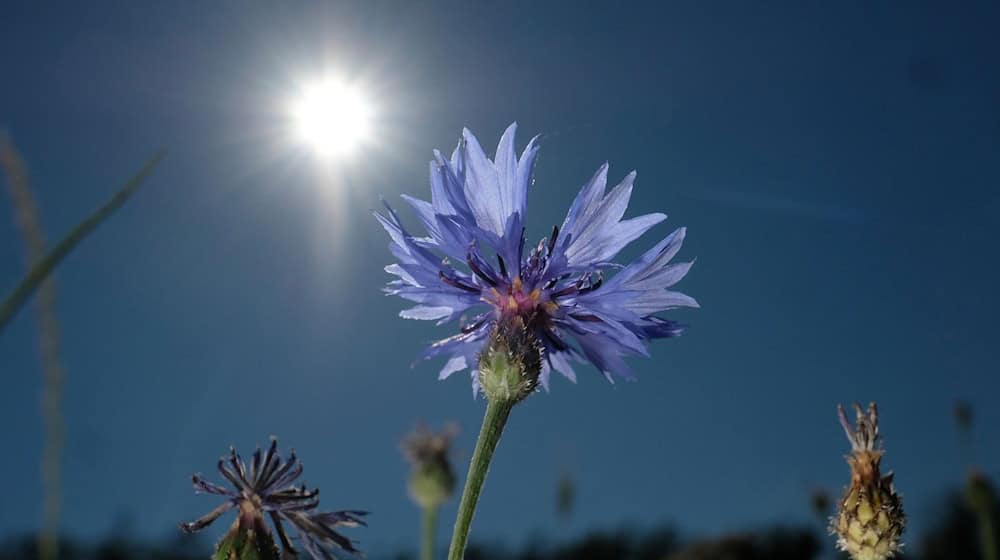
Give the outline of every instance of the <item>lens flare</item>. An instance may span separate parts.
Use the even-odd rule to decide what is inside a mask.
[[[338,80],[328,78],[303,88],[300,98],[292,106],[292,116],[297,136],[304,142],[312,146],[317,153],[324,156],[335,156],[347,154],[370,139],[371,133],[372,107],[359,88]]]

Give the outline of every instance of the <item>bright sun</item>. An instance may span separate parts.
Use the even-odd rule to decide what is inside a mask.
[[[329,78],[306,86],[292,106],[292,116],[297,135],[300,139],[309,144],[322,156],[333,156],[346,154],[369,139],[371,132],[372,108],[359,89],[336,79]]]

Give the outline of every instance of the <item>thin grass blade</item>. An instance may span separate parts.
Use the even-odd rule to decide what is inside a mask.
[[[165,151],[161,150],[145,163],[143,167],[131,178],[102,206],[80,223],[37,263],[31,269],[10,294],[0,304],[0,334],[6,326],[54,268],[85,238],[117,210],[129,199],[165,156]]]

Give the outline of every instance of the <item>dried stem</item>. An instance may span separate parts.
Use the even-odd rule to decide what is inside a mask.
[[[39,540],[40,559],[45,560],[58,558],[58,531],[61,508],[61,463],[64,434],[64,423],[60,408],[63,393],[64,371],[59,358],[59,329],[56,313],[55,283],[47,274],[39,280],[36,310],[39,339],[39,350],[43,376],[43,389],[41,404],[45,433],[41,470],[43,486],[43,522]],[[34,267],[45,259],[45,241],[25,164],[10,140],[5,136],[0,136],[0,164],[7,177],[8,192],[15,212],[15,221],[25,246],[29,266]]]

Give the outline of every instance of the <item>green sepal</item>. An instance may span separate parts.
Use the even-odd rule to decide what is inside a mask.
[[[519,316],[498,321],[492,330],[484,348],[479,357],[478,372],[481,390],[490,402],[504,402],[517,403],[533,393],[537,388],[542,365],[543,346]]]
[[[409,492],[414,501],[423,508],[435,508],[440,506],[452,496],[456,481],[455,476],[448,465],[431,462],[416,469],[411,476],[409,486]]]
[[[218,544],[212,558],[216,560],[280,560],[280,555],[269,530],[258,515],[251,523],[241,523],[239,519]]]

